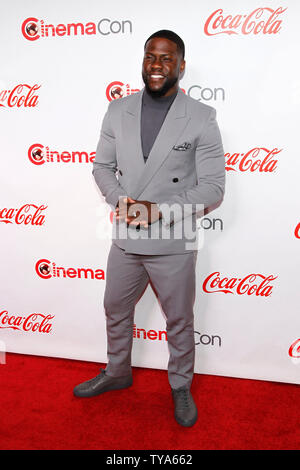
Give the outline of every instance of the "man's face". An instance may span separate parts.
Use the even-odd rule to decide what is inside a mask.
[[[153,38],[147,42],[144,54],[142,73],[142,77],[146,88],[149,93],[156,96],[168,96],[174,93],[178,88],[180,74],[182,73],[185,67],[185,63],[177,49],[176,43],[164,38]]]

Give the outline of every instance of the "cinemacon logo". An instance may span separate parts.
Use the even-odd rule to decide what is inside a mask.
[[[52,330],[52,324],[51,322],[55,316],[47,314],[47,315],[40,313],[32,313],[26,316],[14,315],[10,315],[7,310],[0,311],[0,329],[9,329],[22,331],[27,332],[46,333],[50,333]]]
[[[76,151],[64,151],[60,152],[55,150],[50,150],[50,148],[41,144],[37,143],[30,146],[27,153],[30,162],[36,165],[41,165],[47,162],[48,163],[92,163],[95,158],[96,152]]]
[[[256,171],[257,172],[269,173],[274,172],[277,167],[278,160],[277,155],[283,150],[276,148],[270,149],[262,147],[255,147],[244,153],[225,153],[225,160],[226,162],[225,167],[226,171],[239,171],[243,173],[247,171],[251,173]]]
[[[9,224],[25,225],[36,226],[42,226],[45,222],[45,216],[44,212],[48,206],[32,204],[25,204],[18,208],[0,208],[0,223]]]
[[[104,270],[100,269],[82,268],[63,267],[57,266],[55,262],[51,262],[50,260],[46,259],[41,259],[36,262],[35,269],[38,276],[43,279],[58,278],[67,278],[74,279],[72,278],[87,279],[91,279],[104,280],[105,278]]]
[[[18,84],[9,89],[5,89],[0,91],[0,107],[17,108],[23,107],[26,108],[36,107],[38,104],[38,96],[37,91],[40,89],[41,85],[33,84],[35,85],[23,84]]]
[[[187,94],[194,99],[201,101],[221,100],[224,101],[225,99],[225,89],[220,87],[218,88],[203,87],[199,85],[191,85],[186,92],[186,90],[182,88],[180,89],[186,94]],[[130,84],[125,84],[120,81],[113,81],[107,86],[106,91],[106,96],[109,102],[111,101],[125,97],[140,91],[140,89],[130,87]]]
[[[271,283],[278,277],[272,275],[266,276],[262,274],[252,273],[240,278],[223,276],[218,272],[214,272],[207,276],[203,283],[203,291],[207,293],[219,293],[243,295],[247,294],[248,296],[252,295],[264,297],[269,297],[271,294],[274,286]]]
[[[204,29],[204,33],[209,36],[213,36],[221,34],[234,35],[243,34],[241,35],[276,34],[281,30],[282,21],[281,16],[288,8],[279,7],[275,10],[268,7],[263,8],[258,8],[246,14],[224,14],[222,9],[218,9],[212,12],[205,22]]]
[[[167,332],[164,330],[155,330],[153,329],[147,330],[143,328],[137,328],[135,323],[133,326],[133,338],[138,339],[156,341],[162,341],[162,340],[166,341],[168,340],[167,336]],[[195,343],[196,346],[200,344],[206,346],[208,345],[221,347],[222,343],[220,335],[211,335],[203,334],[197,331],[194,331]]]
[[[113,20],[109,18],[103,18],[96,23],[91,21],[86,23],[81,22],[73,23],[60,23],[56,25],[46,22],[44,20],[33,17],[29,17],[23,21],[21,28],[22,34],[28,41],[34,41],[40,38],[71,36],[92,36],[99,33],[104,36],[112,34],[132,34],[132,21],[128,20]]]

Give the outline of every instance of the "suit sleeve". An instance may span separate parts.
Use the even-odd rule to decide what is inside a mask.
[[[126,192],[119,183],[119,182],[116,176],[117,169],[116,148],[116,140],[110,118],[111,108],[111,102],[103,119],[100,135],[100,138],[97,147],[95,159],[93,163],[93,168],[92,173],[98,186],[106,201],[112,208],[114,210],[121,196],[126,196]]]
[[[197,178],[197,183],[192,187],[182,192],[171,197],[168,201],[158,204],[164,225],[169,226],[181,220],[186,216],[208,207],[222,200],[225,192],[225,159],[222,141],[218,125],[216,119],[216,110],[212,108],[200,138],[199,144],[196,148],[195,159]],[[170,211],[170,207],[175,204],[174,211]]]

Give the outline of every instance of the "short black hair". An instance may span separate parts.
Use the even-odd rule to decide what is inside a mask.
[[[177,44],[177,48],[182,55],[182,59],[184,59],[185,55],[185,46],[183,41],[175,32],[168,30],[159,30],[151,35],[146,41],[144,46],[144,50],[145,50],[147,42],[151,39],[157,37],[161,38],[165,38]]]

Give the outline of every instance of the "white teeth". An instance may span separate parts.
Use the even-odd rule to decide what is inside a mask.
[[[161,75],[151,75],[152,78],[165,78]]]

